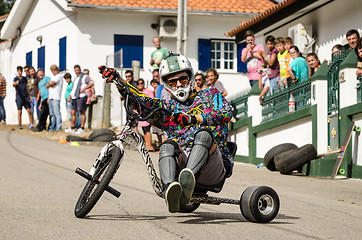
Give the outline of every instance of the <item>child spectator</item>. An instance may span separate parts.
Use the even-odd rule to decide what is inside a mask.
[[[275,42],[274,44],[275,39],[274,36],[270,35],[268,36],[267,36],[265,40],[268,50],[267,56],[264,52],[259,51],[261,52],[260,53],[264,59],[264,64],[267,65],[267,73],[270,85],[270,91],[272,94],[278,91],[278,85],[280,78],[279,61],[278,63],[277,57],[278,51],[275,47]],[[259,88],[260,86],[260,76],[259,78]]]
[[[309,77],[312,77],[316,71],[317,71],[321,64],[319,59],[316,53],[309,53],[307,56],[307,61],[310,69],[309,73]]]
[[[340,44],[338,44],[332,47],[332,56],[336,56],[340,55],[343,48],[344,47]]]
[[[292,38],[290,37],[286,37],[285,39],[284,37],[285,45],[285,49],[289,52],[291,47],[294,46],[294,43]],[[291,63],[290,61],[289,63]]]
[[[264,48],[263,45],[256,45],[255,42],[255,38],[253,32],[249,30],[247,30],[245,35],[246,37],[246,41],[247,45],[242,51],[241,57],[241,61],[247,63],[247,67],[249,78],[249,82],[251,87],[256,83],[258,82],[259,77],[258,70],[262,68],[263,60],[263,58],[258,50],[264,52]]]
[[[290,87],[291,85],[291,80],[288,79],[288,77],[290,78],[289,74],[287,72],[287,67],[289,64],[290,60],[290,56],[289,52],[285,49],[285,42],[283,38],[281,37],[279,37],[275,39],[275,46],[278,52],[277,57],[279,63],[280,73],[280,77],[279,86],[282,86],[282,83],[286,86]]]
[[[259,70],[259,89],[263,89],[262,90],[259,96],[259,101],[261,105],[263,102],[263,96],[270,92],[270,81],[267,75],[262,76],[264,75],[263,74],[262,70]]]
[[[70,73],[65,73],[64,76],[64,78],[67,84],[65,94],[64,96],[66,101],[65,103],[66,107],[67,115],[69,122],[69,128],[65,130],[66,133],[70,132],[70,124],[72,119],[71,112],[71,99],[70,94],[72,90],[73,84],[72,80],[71,79],[72,77]]]
[[[302,57],[300,52],[297,46],[292,46],[290,50],[290,54],[293,59],[292,63],[288,66],[288,71],[291,77],[293,83],[297,83],[299,81],[301,84],[309,80],[308,66],[304,58]]]

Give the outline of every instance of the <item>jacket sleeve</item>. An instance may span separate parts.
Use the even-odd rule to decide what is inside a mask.
[[[221,125],[230,121],[232,117],[232,108],[225,98],[223,97],[221,93],[216,90],[212,96],[211,101],[211,111],[209,111],[201,114],[203,118],[205,124],[209,126],[217,125]]]

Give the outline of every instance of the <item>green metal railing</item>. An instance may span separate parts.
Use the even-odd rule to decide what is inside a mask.
[[[362,94],[361,90],[362,90],[361,88],[362,84],[362,76],[358,76],[360,77],[357,77],[358,82],[357,85],[357,102],[362,102]]]
[[[290,94],[293,94],[295,101],[295,109],[296,111],[311,105],[311,83],[309,82],[293,84],[290,88],[281,89],[275,94],[267,96],[264,98],[262,106],[262,120],[263,122],[288,114],[289,110],[289,102]]]
[[[343,49],[338,53],[332,54],[332,61],[330,65],[329,64],[329,69],[327,77],[328,79],[328,112],[329,114],[336,113],[339,111],[339,74],[340,68],[339,70],[340,65],[345,58],[346,58],[349,53],[349,51]]]
[[[236,120],[238,120],[249,117],[248,116],[248,95],[245,95],[232,100],[230,102],[233,108],[233,115]]]

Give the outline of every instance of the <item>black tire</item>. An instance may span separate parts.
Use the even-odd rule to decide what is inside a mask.
[[[200,205],[200,203],[189,203],[185,205],[180,205],[180,212],[183,213],[191,213],[197,209]]]
[[[298,149],[298,148],[295,144],[289,143],[285,143],[276,146],[272,148],[265,154],[264,159],[264,166],[271,171],[277,171],[277,170],[275,166],[274,159],[275,156],[283,152],[293,149]]]
[[[296,170],[317,157],[317,152],[315,148],[312,144],[308,144],[289,154],[281,154],[276,156],[274,161],[275,163],[276,169],[281,172],[279,173],[286,174],[290,173],[294,170]]]
[[[73,141],[89,141],[89,139],[77,136],[72,135],[68,135],[66,138],[66,139],[68,142]]]
[[[107,157],[104,158],[97,169],[94,175],[92,180],[89,180],[82,191],[78,200],[76,204],[74,212],[76,217],[81,218],[85,217],[92,209],[95,205],[109,184],[113,177],[117,169],[121,156],[121,152],[119,148],[112,148],[109,152]],[[99,182],[98,186],[93,179],[97,179]]]
[[[102,135],[95,137],[91,140],[94,142],[108,142],[112,140],[113,139],[113,135]]]
[[[110,129],[98,129],[94,131],[90,134],[89,139],[91,141],[93,141],[93,139],[99,136],[108,135],[114,136],[115,134],[115,132]]]
[[[265,186],[253,186],[247,188],[242,194],[240,200],[240,209],[243,216],[249,221],[259,223],[267,223],[273,220],[277,215],[279,210],[280,204],[279,198],[276,192],[272,188]]]

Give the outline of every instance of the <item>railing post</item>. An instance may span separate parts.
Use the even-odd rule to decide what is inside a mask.
[[[260,124],[262,121],[262,106],[259,101],[259,96],[261,92],[261,91],[259,88],[257,82],[252,88],[248,95],[248,116],[251,117],[252,117],[252,126],[254,126]]]
[[[354,50],[352,50],[341,64],[340,67],[339,79],[340,83],[340,109],[343,108],[356,104],[357,100],[357,86],[358,82],[356,74],[357,67],[357,63],[358,61],[357,56]]]

